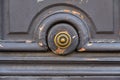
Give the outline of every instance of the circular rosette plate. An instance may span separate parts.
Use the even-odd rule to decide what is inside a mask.
[[[70,25],[66,23],[60,23],[55,25],[49,30],[47,38],[47,40],[49,48],[56,54],[63,55],[70,53],[76,49],[78,44],[78,38],[79,40],[78,35],[75,29]]]

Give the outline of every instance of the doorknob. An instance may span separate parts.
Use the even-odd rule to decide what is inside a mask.
[[[54,42],[57,47],[60,48],[64,49],[69,47],[71,44],[71,35],[66,31],[61,31],[59,32],[58,32],[54,38]]]
[[[75,50],[78,44],[78,36],[77,31],[72,27],[73,26],[67,23],[61,23],[54,25],[49,31],[47,41],[48,41],[48,45],[51,50],[56,54],[63,55],[68,54]]]

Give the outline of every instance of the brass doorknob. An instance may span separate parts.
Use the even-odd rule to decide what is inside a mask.
[[[57,33],[54,39],[55,44],[58,48],[62,48],[63,49],[68,48],[71,44],[71,38],[70,34],[66,31],[62,31],[62,32]]]
[[[74,51],[76,48],[78,44],[78,38],[79,40],[78,35],[75,29],[70,25],[66,23],[59,23],[61,24],[54,25],[49,31],[47,39],[49,48],[50,49],[56,54],[61,55],[65,55],[70,53]]]

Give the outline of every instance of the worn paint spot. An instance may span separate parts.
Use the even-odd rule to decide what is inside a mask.
[[[77,37],[75,36],[71,37],[74,39]]]
[[[44,30],[43,29],[43,26],[39,28],[40,31]]]
[[[64,10],[64,12],[66,12],[70,13],[72,11],[68,10]]]
[[[0,47],[4,47],[1,43],[0,46]]]
[[[32,40],[26,40],[26,43],[32,43]]]
[[[57,54],[63,54],[65,50],[63,49],[58,48],[56,51],[53,51]]]
[[[42,48],[43,44],[41,41],[39,44]]]
[[[63,12],[71,13],[75,15],[79,15],[81,19],[84,19],[85,18],[84,15],[83,16],[80,12],[68,10],[67,9],[62,11],[65,11]]]
[[[115,43],[117,41],[111,41],[111,43]]]
[[[87,46],[92,46],[93,44],[92,43],[88,43]]]
[[[86,0],[80,0],[79,4],[88,3],[90,1]]]
[[[98,40],[98,39],[91,42],[92,43],[115,43],[119,41],[113,39],[107,40],[108,39]]]
[[[74,11],[71,12],[74,14],[80,15],[80,12]]]
[[[100,59],[94,58],[87,58],[84,60],[95,61]]]
[[[78,51],[83,52],[87,50],[84,48],[82,48]]]
[[[37,3],[44,1],[45,0],[37,0]]]
[[[81,17],[79,18],[84,19],[84,16],[82,15],[79,16]]]

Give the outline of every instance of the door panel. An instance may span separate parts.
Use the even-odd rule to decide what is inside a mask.
[[[120,48],[120,42],[119,38],[120,32],[120,19],[119,8],[120,8],[119,4],[119,0],[0,0],[0,80],[58,80],[120,80],[120,52],[119,54]]]
[[[9,12],[10,20],[10,26],[9,30],[10,28],[9,32],[12,33],[28,33],[29,28],[30,24],[32,21],[35,15],[37,14],[39,6],[38,8],[38,5],[37,0],[31,0],[27,1],[23,0],[22,1],[18,0],[10,0],[9,3],[9,8],[10,14]]]
[[[108,38],[115,39],[119,36],[115,36],[118,35],[118,31],[114,31],[114,27],[116,30],[116,26],[114,26],[114,19],[115,15],[113,15],[114,13],[114,5],[117,5],[113,3],[117,1],[118,0],[112,1],[114,0],[102,0],[98,1],[96,0],[86,1],[84,0],[83,2],[79,0],[75,2],[71,0],[68,2],[71,3],[75,6],[78,7],[86,13],[91,21],[92,21],[94,25],[91,27],[95,28],[96,33],[94,34],[91,34],[95,37],[94,38],[104,39]],[[24,34],[30,35],[28,34],[31,29],[31,24],[32,26],[32,21],[34,21],[35,16],[39,14],[40,16],[39,12],[43,9],[48,5],[60,4],[61,2],[64,3],[68,3],[66,2],[68,1],[60,1],[56,2],[56,0],[52,2],[47,0],[42,2],[39,2],[38,4],[37,0],[24,1],[16,0],[11,0],[8,2],[9,6],[9,19],[8,19],[10,24],[8,28],[9,29],[8,32],[6,35],[6,38],[10,39],[9,38],[13,39],[15,38],[8,35],[7,34],[11,34],[18,35],[16,34],[23,35],[22,37],[24,38]],[[102,34],[106,34],[104,36],[100,35],[101,34]],[[33,30],[35,27],[34,25],[34,28],[32,28]],[[98,35],[97,33],[101,33],[99,34]],[[26,35],[25,37],[27,37]]]
[[[78,42],[78,46],[74,46],[79,52],[88,51],[119,51],[120,49],[120,44],[117,44],[120,42],[119,37],[119,0],[82,0],[75,0],[77,1],[69,0],[51,0],[53,1],[46,0],[42,1],[36,0],[31,0],[27,1],[23,0],[4,0],[4,3],[2,11],[2,22],[4,19],[4,23],[1,24],[1,32],[1,36],[2,40],[1,41],[2,45],[1,50],[11,50],[13,51],[18,50],[23,51],[21,50],[28,51],[32,49],[30,48],[34,48],[32,50],[36,51],[41,51],[41,50],[45,51],[49,49],[49,48],[55,52],[59,51],[62,52],[72,49],[74,51],[72,48],[74,42]],[[53,32],[52,35],[53,36],[50,41],[49,38],[49,34],[53,31],[63,31],[64,34],[64,30],[67,30],[69,34],[65,34],[70,36],[70,37],[66,39],[71,39],[72,36],[73,38],[69,42],[66,49],[58,49],[58,44],[56,44],[54,39],[53,39],[57,33]],[[76,31],[78,38],[77,40],[76,34],[70,34],[73,32],[69,32],[70,30],[69,28],[67,29],[60,28],[60,30],[55,30],[51,28],[56,26],[57,25],[64,25],[62,26],[68,25],[73,27]],[[51,45],[49,45],[49,41],[53,43],[54,47],[51,47]],[[12,46],[16,44],[18,46]]]
[[[114,31],[113,29],[114,25],[113,27],[114,14],[113,16],[114,11],[113,13],[114,7],[114,1],[112,0],[107,1],[109,0],[94,0],[88,1],[86,0],[86,3],[85,0],[82,2],[81,3],[80,8],[82,8],[82,10],[83,10],[87,13],[94,23],[96,28],[96,32],[99,32],[103,34],[102,32],[108,33],[106,32],[110,33],[109,32],[113,33]]]

